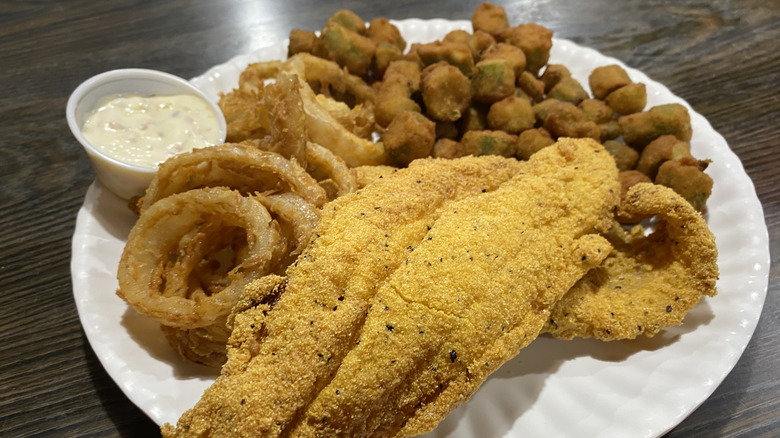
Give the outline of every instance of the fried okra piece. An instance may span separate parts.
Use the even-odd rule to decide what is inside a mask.
[[[326,20],[325,27],[331,24],[337,24],[345,28],[362,35],[366,32],[365,21],[351,10],[343,9],[336,12]]]
[[[683,197],[698,211],[703,211],[707,200],[711,195],[713,184],[712,178],[704,172],[709,162],[706,160],[698,160],[692,157],[684,157],[679,159],[671,160],[665,162],[661,165],[655,178],[655,183],[672,189]]]
[[[464,44],[468,44],[469,39],[471,38],[472,34],[464,30],[460,29],[456,29],[446,34],[442,40],[443,42],[447,42]]]
[[[413,93],[420,90],[421,78],[421,67],[419,63],[413,61],[403,60],[397,60],[390,63],[385,73],[385,78],[394,74],[400,74],[409,80],[411,92]]]
[[[490,103],[500,100],[513,94],[515,89],[515,77],[513,69],[509,62],[503,59],[490,59],[481,61],[476,64],[471,82],[472,86],[472,96],[476,101]]]
[[[488,128],[487,115],[489,110],[489,106],[477,102],[473,102],[465,111],[462,118],[458,121],[461,132],[486,130]]]
[[[441,40],[444,42],[462,44],[464,44],[468,46],[472,54],[472,58],[476,60],[480,58],[485,50],[493,46],[496,42],[494,38],[489,34],[479,30],[474,32],[473,34],[463,30],[458,29],[450,32]]]
[[[386,70],[384,80],[380,83],[375,102],[375,117],[376,123],[383,127],[387,127],[398,114],[405,111],[422,112],[419,104],[411,96],[420,88],[420,71],[417,63],[399,60],[392,62]]]
[[[556,99],[550,98],[551,99],[546,99],[533,105],[533,110],[536,118],[537,124],[543,124],[551,108],[562,103],[564,103]]]
[[[559,80],[557,84],[549,91],[548,98],[553,98],[577,105],[584,100],[590,97],[588,93],[577,80],[571,77],[567,77]]]
[[[413,160],[430,156],[435,140],[435,123],[418,112],[410,111],[403,111],[396,116],[388,126],[382,137],[383,143],[391,164],[400,167],[406,166]]]
[[[584,118],[580,109],[568,102],[560,102],[549,109],[545,118],[543,126],[556,138],[561,137],[572,137],[579,138],[588,137],[598,141],[601,135],[601,132],[597,124]]]
[[[481,156],[484,155],[500,155],[506,157],[511,157],[515,154],[517,137],[502,131],[483,130],[481,131],[468,131],[462,136],[461,141],[467,155]]]
[[[620,66],[616,64],[598,67],[593,70],[589,76],[589,84],[594,97],[597,99],[604,99],[613,91],[621,87],[631,84],[632,82],[626,71]]]
[[[402,51],[395,45],[387,43],[379,43],[376,48],[372,70],[373,77],[383,77],[387,68],[391,62],[401,59],[403,55]]]
[[[421,74],[421,88],[426,114],[433,119],[440,121],[454,121],[460,119],[463,113],[471,102],[471,82],[459,69],[443,61],[426,67]]]
[[[517,85],[526,95],[530,97],[533,102],[539,102],[543,100],[544,96],[544,84],[541,80],[536,78],[533,74],[528,71],[523,71],[517,80]]]
[[[399,75],[393,75],[392,77],[385,80],[377,94],[375,106],[375,119],[377,124],[383,127],[387,127],[398,114],[406,111],[421,112],[421,108],[417,102],[410,98],[409,94],[401,91],[409,89],[408,80]]]
[[[459,158],[467,155],[463,144],[449,138],[439,138],[434,144],[431,156],[438,158],[443,158],[450,159]]]
[[[683,141],[672,135],[664,135],[650,142],[642,151],[636,166],[637,170],[647,175],[651,179],[655,179],[657,174],[658,170],[665,161],[676,160],[687,157],[691,157],[690,147],[688,143]]]
[[[606,103],[615,113],[624,115],[636,113],[644,110],[647,103],[646,85],[642,83],[633,83],[619,88],[611,92],[606,98]]]
[[[474,60],[470,49],[467,44],[441,41],[434,42],[420,45],[416,47],[417,54],[424,65],[427,66],[441,61],[445,61],[461,70],[464,75],[471,76],[474,66]]]
[[[600,137],[602,142],[609,140],[613,140],[621,136],[620,126],[617,120],[613,119],[604,123],[598,123],[601,135]]]
[[[506,43],[498,43],[491,46],[482,54],[480,61],[492,59],[502,59],[507,61],[512,68],[516,77],[519,77],[524,71],[526,64],[525,54],[520,48]]]
[[[371,66],[376,50],[376,43],[369,39],[333,21],[324,28],[314,44],[312,52],[315,56],[331,60],[346,68],[350,73],[359,76],[365,75]]]
[[[597,124],[584,118],[581,110],[574,105],[568,102],[562,102],[552,106],[547,113],[543,125],[555,138],[564,137],[569,137],[582,138],[587,137],[592,138],[598,141],[600,138],[600,130]]]
[[[549,92],[560,80],[567,77],[571,77],[571,72],[565,65],[561,64],[549,64],[540,78],[545,86],[545,93]]]
[[[537,103],[535,99],[519,87],[515,89],[515,91],[514,96],[528,101],[531,105],[535,105]]]
[[[398,48],[402,53],[406,48],[407,43],[402,36],[399,29],[386,18],[376,18],[370,21],[367,31],[366,29],[366,37],[378,44],[385,43],[390,44]]]
[[[374,57],[374,63],[375,77],[382,78],[385,72],[390,63],[403,57],[403,53],[407,43],[400,33],[399,29],[385,18],[375,18],[370,22],[366,32],[366,37],[375,42],[377,46]]]
[[[633,170],[636,166],[637,162],[639,159],[639,153],[633,148],[619,141],[609,140],[603,143],[604,148],[611,154],[619,171]]]
[[[517,134],[523,131],[533,128],[535,123],[535,116],[531,105],[527,100],[520,97],[510,96],[492,104],[487,116],[488,124],[491,129],[504,131],[513,134]]]
[[[469,48],[475,61],[480,59],[483,55],[485,51],[496,44],[496,41],[494,37],[486,32],[479,30],[472,34],[467,42]]]
[[[553,31],[535,23],[528,23],[504,29],[497,38],[498,41],[514,45],[522,49],[526,57],[526,69],[535,75],[547,64],[552,46],[552,41]]]
[[[442,138],[455,139],[459,138],[460,134],[459,130],[455,122],[447,122],[437,121],[436,124],[436,129],[435,131],[437,139]]]
[[[509,27],[509,21],[505,9],[501,6],[494,5],[488,2],[484,2],[475,8],[471,21],[474,31],[483,31],[492,35],[497,35],[502,31]]]
[[[517,138],[515,155],[518,159],[527,160],[535,153],[542,149],[555,143],[555,141],[547,130],[543,128],[525,130],[520,133]]]
[[[677,103],[672,103],[653,107],[646,111],[623,116],[618,120],[623,138],[626,143],[640,151],[653,140],[663,135],[674,135],[679,139],[687,142],[691,140],[692,130],[690,116],[686,107]]]
[[[288,58],[298,53],[311,53],[313,49],[317,37],[315,32],[298,29],[292,29],[289,36],[288,54]]]
[[[584,99],[577,106],[582,110],[583,116],[586,120],[590,120],[598,124],[606,123],[612,120],[614,115],[612,110],[604,101],[596,99]]]
[[[418,64],[422,69],[425,65],[419,55],[418,50],[424,44],[418,43],[412,43],[409,47],[409,49],[402,59],[407,61],[414,62]]]
[[[609,140],[612,140],[620,136],[620,128],[612,110],[604,101],[596,99],[585,99],[577,106],[583,111],[583,116],[586,120],[590,120],[594,122],[599,126],[600,134],[600,139],[602,143]]]

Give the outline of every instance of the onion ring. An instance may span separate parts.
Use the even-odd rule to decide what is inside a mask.
[[[356,178],[354,173],[343,160],[328,149],[314,142],[308,142],[306,146],[306,151],[309,161],[309,173],[316,175],[319,173],[327,177],[328,180],[332,182],[333,188],[332,192],[326,187],[329,200],[354,192],[357,188]],[[319,184],[324,185],[322,179]]]
[[[300,84],[295,76],[279,75],[274,83],[266,87],[264,95],[264,100],[272,121],[271,125],[272,147],[270,151],[278,153],[286,158],[295,160],[305,169],[307,160],[306,145],[307,140],[306,123],[306,118],[300,92]]]
[[[358,77],[353,77],[339,68],[335,63],[306,54],[301,53],[289,58],[282,68],[281,72],[292,75],[296,75],[301,84],[301,96],[307,119],[306,127],[310,140],[327,148],[343,159],[349,166],[370,165],[382,164],[386,162],[386,155],[384,145],[380,142],[375,143],[368,139],[362,138],[340,124],[327,108],[322,106],[308,82],[314,78],[318,78],[331,84],[341,81],[344,90],[356,95],[358,99],[373,102],[374,96],[373,90]]]
[[[161,199],[144,211],[131,231],[118,266],[119,289],[116,293],[139,312],[169,326],[189,329],[211,325],[225,318],[243,290],[245,285],[267,273],[272,262],[274,249],[280,240],[278,227],[265,207],[255,199],[242,196],[239,192],[220,187],[214,187],[178,193]],[[170,258],[178,258],[183,236],[187,238],[184,246],[194,254],[201,255],[208,246],[196,230],[204,224],[211,229],[202,236],[219,236],[217,226],[229,230],[240,228],[246,231],[246,247],[237,258],[236,263],[225,276],[226,286],[216,293],[208,294],[204,292],[193,295],[182,278],[193,265],[194,256],[183,255],[182,269],[170,268]],[[168,278],[167,273],[175,273],[177,278]],[[167,287],[168,280],[175,284],[174,288]]]
[[[309,243],[320,216],[321,211],[300,197],[292,193],[281,193],[283,194],[267,195],[259,194],[255,196],[279,221],[283,236],[287,237],[287,244],[284,249],[285,253],[278,257],[277,270],[281,271],[294,261],[297,257]]]
[[[192,329],[183,329],[161,325],[161,329],[169,344],[183,359],[218,369],[227,361],[226,346],[230,331],[224,322],[204,327]]]
[[[161,164],[157,173],[138,205],[141,212],[149,208],[156,202],[172,194],[198,188],[224,186],[246,193],[261,192],[293,192],[320,208],[328,198],[324,189],[298,164],[285,158],[278,154],[258,149],[251,141],[239,143],[228,143],[218,146],[208,147],[177,155]]]
[[[272,60],[270,61],[258,62],[249,64],[241,73],[239,77],[239,90],[242,92],[255,92],[260,93],[263,91],[264,81],[275,78],[283,64],[280,60]]]
[[[306,53],[299,53],[287,59],[282,66],[280,70],[284,72],[297,74],[299,78],[310,84],[319,85],[319,93],[331,97],[335,94],[346,96],[351,96],[355,99],[355,103],[374,102],[375,98],[375,90],[359,77],[350,74],[335,62]]]

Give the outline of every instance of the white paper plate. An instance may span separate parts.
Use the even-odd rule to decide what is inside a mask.
[[[719,295],[699,304],[680,327],[669,329],[654,338],[607,343],[590,340],[560,341],[542,336],[490,377],[470,402],[452,413],[430,436],[487,437],[512,436],[537,437],[657,437],[677,425],[712,393],[738,361],[755,329],[766,295],[769,265],[768,235],[760,202],[740,161],[710,124],[664,86],[616,60],[568,41],[555,39],[550,62],[566,64],[576,78],[587,85],[587,76],[594,67],[614,63],[624,66],[633,80],[647,84],[649,106],[676,101],[689,107],[694,133],[691,145],[694,156],[714,160],[707,172],[716,180],[709,203],[708,224],[716,236],[720,265]],[[117,262],[134,219],[123,202],[95,183],[88,191],[77,218],[71,264],[74,296],[83,327],[94,351],[111,377],[131,400],[157,423],[173,422],[198,400],[203,390],[215,379],[214,370],[184,362],[170,349],[156,324],[133,311],[115,295]],[[237,86],[238,75],[249,62],[286,58],[286,44],[278,44],[235,58],[191,81],[214,97]],[[452,29],[471,29],[468,21],[422,20],[413,19],[396,22],[408,42],[428,42],[439,39]]]

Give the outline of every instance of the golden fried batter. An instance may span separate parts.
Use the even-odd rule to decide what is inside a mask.
[[[621,208],[625,214],[646,216],[657,215],[659,219],[652,234],[645,236],[640,225],[627,235],[618,226],[611,236],[615,250],[601,266],[591,271],[556,304],[544,330],[559,338],[591,337],[603,340],[633,339],[642,334],[653,336],[663,328],[681,324],[686,313],[694,307],[704,295],[712,296],[716,294],[715,284],[718,276],[717,253],[714,237],[701,216],[686,200],[667,187],[641,182],[630,189]]]
[[[301,412],[328,382],[343,358],[355,344],[368,309],[369,301],[383,281],[407,258],[409,246],[418,244],[439,216],[453,200],[492,191],[516,174],[523,165],[515,160],[497,157],[469,158],[458,160],[422,160],[383,178],[356,193],[344,196],[328,204],[315,231],[317,237],[289,270],[286,291],[267,317],[262,316],[268,305],[257,311],[254,319],[235,317],[236,324],[230,342],[227,362],[218,378],[195,407],[183,415],[177,427],[164,426],[164,436],[277,436],[295,422]]]
[[[494,192],[453,202],[417,246],[410,247],[406,260],[381,287],[373,299],[357,346],[347,354],[331,383],[323,389],[291,432],[297,436],[409,436],[431,431],[452,409],[469,398],[491,373],[539,335],[552,305],[589,269],[601,263],[612,246],[596,233],[610,227],[612,210],[617,202],[616,169],[608,154],[596,142],[566,140],[534,157],[520,175]]]

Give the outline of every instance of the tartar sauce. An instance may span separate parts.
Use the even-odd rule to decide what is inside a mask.
[[[144,96],[129,94],[104,97],[88,117],[83,126],[83,134],[91,144],[109,156],[126,163],[149,167],[155,167],[173,155],[216,144],[221,138],[218,119],[207,102],[197,96],[191,95],[172,95]]]

